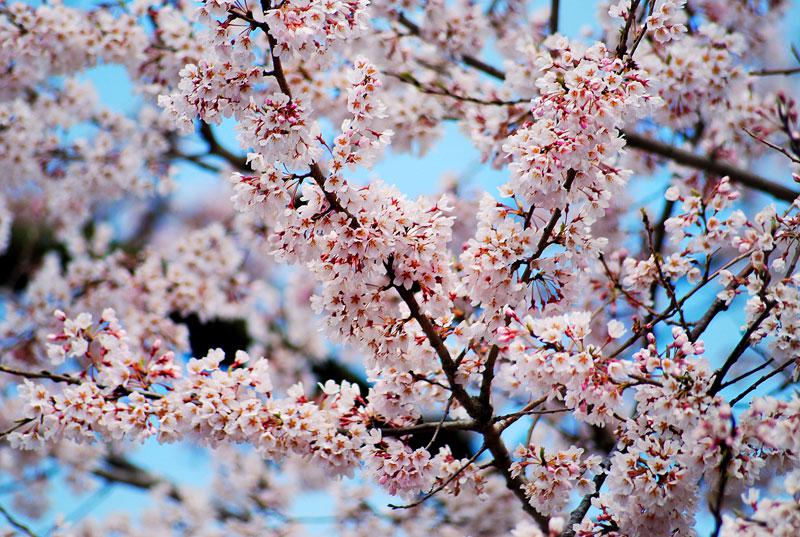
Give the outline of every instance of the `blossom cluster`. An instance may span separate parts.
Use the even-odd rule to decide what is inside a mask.
[[[585,48],[570,42],[565,37],[555,36],[544,41],[544,49],[537,58],[537,65],[544,74],[535,81],[541,96],[533,101],[530,124],[518,130],[503,148],[510,158],[509,168],[513,179],[502,188],[520,199],[526,207],[534,204],[545,208],[556,207],[565,199],[572,203],[589,202],[589,217],[605,208],[612,193],[627,181],[626,173],[615,166],[614,159],[625,144],[618,131],[624,120],[644,114],[653,98],[647,89],[649,84],[643,73],[626,68],[622,60],[613,56],[601,45]],[[555,60],[549,51],[560,51]]]
[[[514,462],[511,468],[512,474],[528,473],[529,481],[525,491],[531,504],[540,512],[547,515],[560,512],[568,500],[573,487],[580,495],[593,494],[596,490],[591,478],[599,471],[600,457],[594,456],[582,460],[582,449],[573,447],[563,452],[548,454],[544,448],[531,445],[527,447],[519,447],[514,454],[519,460]]]

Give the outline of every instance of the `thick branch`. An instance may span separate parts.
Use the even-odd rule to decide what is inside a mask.
[[[110,455],[105,460],[107,466],[96,468],[91,472],[95,475],[109,482],[125,484],[137,488],[145,490],[150,490],[158,486],[166,486],[168,496],[173,499],[179,502],[183,501],[183,497],[176,486],[121,457],[117,455]]]
[[[456,379],[458,366],[453,360],[444,342],[430,318],[421,311],[413,292],[401,285],[394,286],[403,300],[407,305],[411,313],[411,317],[417,321],[440,360],[444,372],[456,398],[472,418],[479,420],[483,418],[481,410],[475,399],[467,393],[466,389]],[[390,261],[387,265],[387,272],[391,281],[394,276],[394,272]]]
[[[204,121],[200,121],[200,125],[198,130],[199,134],[208,146],[208,152],[223,159],[236,168],[244,172],[250,173],[251,169],[247,162],[246,157],[234,154],[219,143],[210,125]]]
[[[547,531],[548,525],[548,519],[533,508],[525,494],[524,483],[520,477],[513,476],[510,471],[511,461],[510,455],[496,427],[490,426],[483,431],[485,445],[492,454],[494,459],[493,465],[502,473],[506,481],[507,488],[513,492],[519,499],[522,504],[524,510],[535,520],[542,530]]]
[[[667,158],[679,164],[702,171],[721,176],[728,176],[731,180],[744,186],[764,192],[789,203],[793,202],[800,194],[790,188],[746,170],[734,166],[728,163],[701,156],[656,140],[648,138],[633,132],[624,131],[623,134],[627,141],[628,146]]]
[[[508,487],[520,500],[525,511],[544,529],[548,528],[547,519],[539,513],[531,506],[525,494],[523,479],[513,476],[510,471],[511,459],[508,450],[503,442],[499,431],[491,422],[491,408],[484,405],[470,395],[463,386],[458,383],[456,378],[458,366],[452,358],[441,337],[433,323],[420,309],[412,290],[407,289],[400,284],[394,287],[409,308],[412,317],[419,323],[429,342],[436,352],[441,362],[444,371],[455,397],[471,417],[476,420],[481,427],[479,431],[483,436],[485,447],[492,453],[494,460],[493,464],[504,476]],[[394,276],[390,258],[387,264],[387,273],[391,281]]]
[[[479,397],[479,404],[486,409],[487,409],[491,415],[493,413],[491,405],[491,389],[494,378],[494,372],[495,366],[499,353],[499,348],[497,345],[493,345],[489,351],[486,362],[484,365],[484,369]]]
[[[559,8],[560,0],[551,0],[551,5],[549,23],[549,28],[550,34],[554,34],[558,32],[559,20]]]
[[[395,428],[387,427],[380,428],[382,436],[387,437],[395,437],[411,435],[418,433],[433,431],[438,429],[456,431],[464,431],[473,430],[477,424],[474,420],[468,419],[457,420],[437,422],[426,422],[404,427]]]

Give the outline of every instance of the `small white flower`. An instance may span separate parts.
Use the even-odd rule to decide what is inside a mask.
[[[627,331],[623,323],[615,319],[608,322],[607,328],[609,337],[613,339],[618,339]]]

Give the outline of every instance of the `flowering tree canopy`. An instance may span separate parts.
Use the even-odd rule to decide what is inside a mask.
[[[559,34],[559,2],[453,0],[140,0],[67,7],[57,0],[34,4],[0,0],[0,285],[2,289],[0,332],[0,515],[12,534],[38,535],[36,520],[48,511],[56,473],[82,494],[102,484],[146,490],[153,500],[141,516],[66,520],[47,531],[62,536],[202,535],[287,536],[314,534],[313,520],[292,515],[291,506],[310,491],[328,495],[335,513],[328,520],[337,535],[573,537],[769,536],[800,536],[800,287],[800,129],[791,87],[800,56],[778,29],[791,7],[788,0],[600,0],[596,27],[576,39]],[[448,177],[435,194],[411,198],[393,186],[398,177],[364,179],[374,165],[403,152],[421,158],[453,124],[481,155],[485,172],[502,176],[501,187],[483,190]],[[214,464],[212,490],[191,490],[131,461],[130,455],[146,440],[203,446]],[[100,65],[118,65],[137,95],[133,113],[107,108],[83,74]],[[175,193],[177,174],[214,173],[227,191],[182,207]]]

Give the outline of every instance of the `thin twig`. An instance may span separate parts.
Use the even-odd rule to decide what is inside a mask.
[[[721,384],[720,391],[727,387],[735,384],[749,376],[769,366],[773,361],[774,363],[774,358],[770,358],[769,360],[747,371],[732,379]]]
[[[0,365],[0,373],[4,373],[30,379],[46,379],[51,381],[77,385],[88,381],[82,378],[48,372],[43,370],[38,372],[20,370]],[[153,400],[160,399],[163,395],[147,390],[136,390],[118,385],[117,389],[122,396],[129,395],[135,392],[140,394],[144,397]],[[99,389],[106,389],[106,387],[98,384]]]
[[[15,425],[1,432],[0,433],[0,439],[4,438],[8,435],[12,433],[22,427],[34,421],[34,418],[26,418],[17,420]]]
[[[752,71],[747,74],[754,76],[786,76],[795,74],[800,73],[800,67],[792,67],[794,68],[776,69],[768,69]]]
[[[433,434],[429,442],[425,447],[426,452],[433,445],[439,433],[442,428],[443,424],[449,415],[450,409],[454,400],[454,396],[452,393],[449,397],[443,414],[435,429]]]
[[[756,389],[762,384],[771,378],[779,374],[789,366],[798,360],[795,358],[791,358],[785,362],[778,368],[760,378],[753,384],[729,402],[730,406],[734,406],[745,397]]]
[[[39,537],[29,527],[18,520],[7,510],[0,504],[0,512],[11,526],[15,528],[26,535],[30,537]]]

